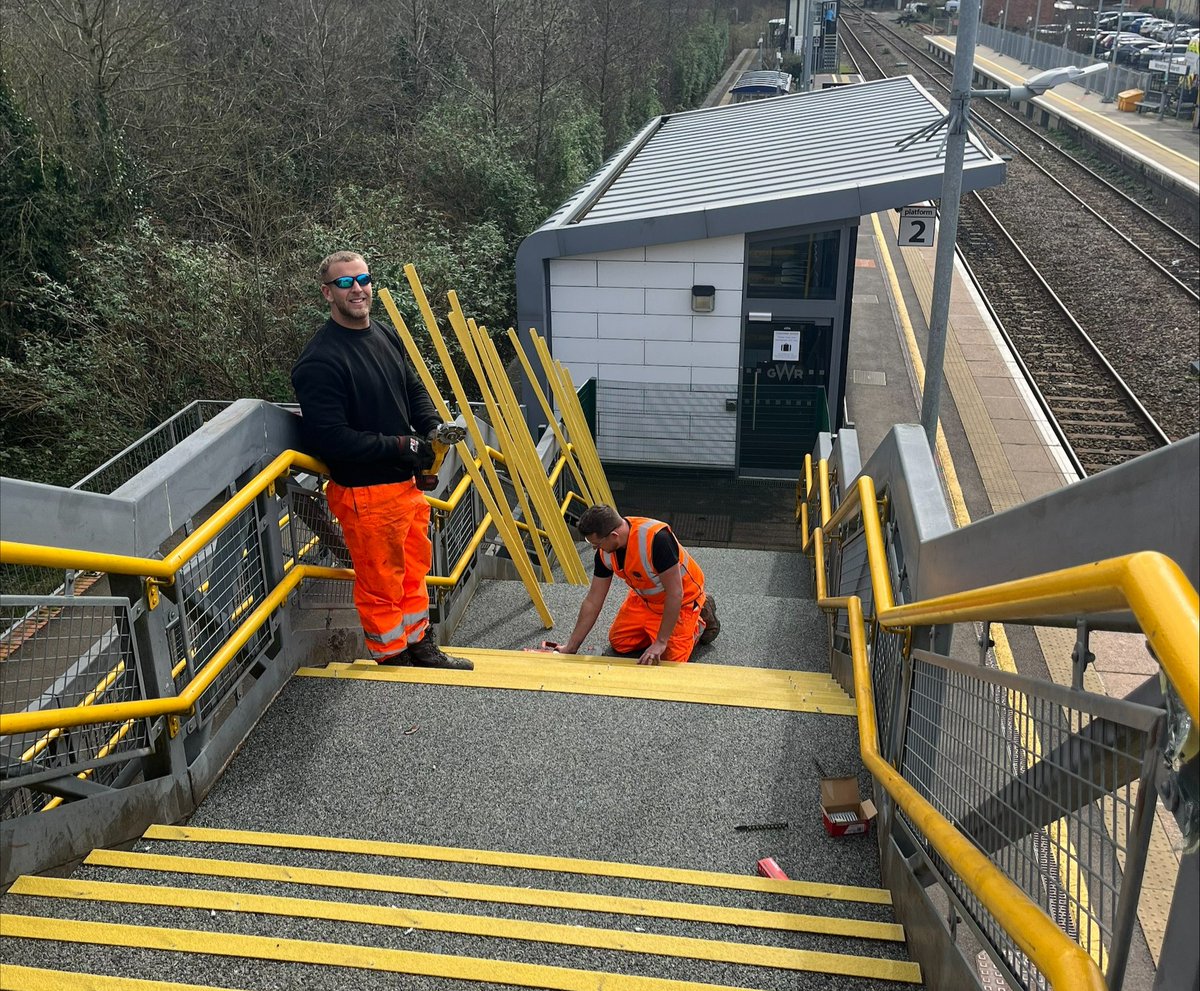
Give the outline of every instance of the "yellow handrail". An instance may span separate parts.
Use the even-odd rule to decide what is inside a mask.
[[[258,607],[251,612],[234,633],[216,652],[179,695],[159,698],[0,715],[0,736],[32,732],[56,728],[190,713],[201,695],[218,677],[236,654],[304,578],[347,579],[354,574],[347,569],[299,565],[291,570]]]
[[[1104,981],[1096,961],[912,787],[879,752],[873,692],[867,657],[862,606],[859,596],[829,597],[825,582],[825,534],[860,514],[863,525],[876,622],[888,630],[967,621],[1018,620],[1129,609],[1134,614],[1194,723],[1200,723],[1200,599],[1180,567],[1163,554],[1148,551],[909,604],[895,605],[888,571],[873,479],[863,475],[831,515],[827,463],[822,458],[817,471],[823,524],[804,537],[813,547],[817,602],[823,610],[847,612],[862,758],[875,777],[988,910],[1056,988],[1104,988]],[[813,483],[810,461],[806,462],[806,489],[811,493]]]
[[[904,779],[880,753],[872,682],[868,665],[861,598],[857,596],[828,597],[825,585],[824,532],[819,526],[815,531],[814,552],[817,603],[822,609],[847,611],[861,756],[869,770],[945,861],[1054,987],[1063,991],[1104,991],[1106,983],[1094,959],[1056,924],[1029,896],[993,863]]]

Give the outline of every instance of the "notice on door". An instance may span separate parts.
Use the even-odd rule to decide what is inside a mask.
[[[776,330],[773,334],[773,360],[780,361],[799,361],[800,331]]]

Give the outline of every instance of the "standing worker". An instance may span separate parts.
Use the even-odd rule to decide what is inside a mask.
[[[625,581],[630,589],[609,631],[610,644],[618,654],[640,653],[639,664],[688,661],[696,644],[712,642],[720,631],[714,597],[706,594],[704,574],[698,564],[679,543],[667,523],[644,517],[623,517],[608,505],[595,505],[583,512],[576,529],[595,550],[594,576],[567,644],[556,647],[558,653],[575,654],[598,618],[615,574]]]
[[[330,316],[306,346],[292,371],[293,386],[303,414],[302,431],[307,451],[325,462],[332,476],[326,491],[330,511],[339,519],[355,570],[354,599],[369,651],[376,663],[471,670],[471,661],[444,654],[429,635],[429,601],[425,582],[433,555],[428,533],[431,510],[415,478],[434,464],[434,451],[429,441],[442,423],[431,400],[405,356],[396,331],[370,317],[373,294],[370,271],[361,254],[343,251],[326,257],[317,271],[322,296],[330,305]]]

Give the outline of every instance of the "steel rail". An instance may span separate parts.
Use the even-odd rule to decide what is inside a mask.
[[[1043,275],[1021,248],[1014,237],[997,217],[978,192],[970,194],[976,203],[984,210],[1025,264],[1038,282],[1054,301],[1070,325],[1082,339],[1095,358],[1099,360],[1124,397],[1144,419],[1160,445],[1165,446],[1171,443],[1170,439],[1147,410],[1123,378],[1115,369],[1095,342],[1074,316]]]
[[[1002,115],[1008,123],[1017,127],[1027,136],[1035,140],[1039,147],[1058,155],[1106,189],[1110,194],[1195,252],[1200,252],[1200,245],[1147,207],[1097,173],[1086,164],[1053,142],[1011,109],[996,101],[990,101],[991,107]],[[996,134],[1029,164],[1047,178],[1076,203],[1135,251],[1194,301],[1200,301],[1200,294],[1120,229],[1116,224],[1080,196],[1066,183],[1030,155],[1028,151],[1012,143],[988,121],[978,119],[972,122]],[[948,94],[951,88],[939,77],[947,74],[947,66],[877,19],[874,26],[880,27],[917,57],[935,68],[938,75],[927,69],[933,82]],[[882,75],[888,74],[867,50],[865,44],[851,29],[847,30]]]

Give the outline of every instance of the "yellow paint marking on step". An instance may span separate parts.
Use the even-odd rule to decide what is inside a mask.
[[[885,889],[770,878],[667,867],[461,848],[309,835],[165,825],[149,826],[143,836],[147,839],[270,847],[438,861],[655,881],[669,883],[891,905],[891,893]]]
[[[402,666],[355,665],[345,668],[301,668],[296,674],[308,677],[428,684],[451,684],[475,687],[557,692],[855,716],[852,699],[826,674],[780,670],[691,664],[648,666],[606,658],[564,658],[521,652],[460,650],[461,655],[477,658],[475,671],[452,671]]]
[[[115,976],[89,974],[29,967],[6,963],[0,969],[0,991],[62,991],[65,987],[75,991],[234,991],[215,987]]]
[[[223,933],[216,939],[213,932],[76,921],[3,914],[0,925],[7,937],[40,939],[256,959],[478,981],[571,991],[695,991],[716,989],[722,986],[503,961],[364,946]],[[890,975],[903,972],[903,980],[919,980],[919,969],[911,963],[865,959],[866,963],[880,965],[879,973]],[[897,972],[897,964],[907,969]]]
[[[625,915],[860,938],[896,941],[905,941],[904,928],[898,924],[808,914],[781,912],[546,889],[527,888],[268,864],[120,851],[96,850],[85,859],[87,865],[94,866],[252,880],[438,898],[475,901]]]
[[[10,891],[20,895],[210,911],[245,913],[440,932],[696,960],[868,978],[920,982],[919,966],[908,961],[609,929],[365,904],[212,890],[47,877],[22,877]]]

